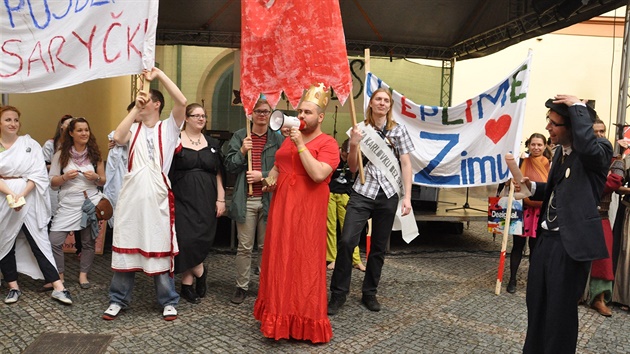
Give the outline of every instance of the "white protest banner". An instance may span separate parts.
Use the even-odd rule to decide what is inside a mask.
[[[371,73],[368,73],[364,93],[364,111],[366,110],[372,92],[381,87],[390,89],[393,97],[392,111],[394,120],[399,123],[405,125],[414,143],[415,149],[411,154],[412,167],[414,175],[413,183],[427,186],[451,188],[490,185],[506,181],[510,175],[504,157],[506,153],[518,154],[529,81],[531,54],[507,78],[489,90],[454,107],[446,107],[419,105],[411,101]]]
[[[159,1],[71,0],[4,0],[0,8],[0,93],[30,93],[61,88],[96,79],[141,73],[143,68],[151,69],[154,65],[155,36]]]

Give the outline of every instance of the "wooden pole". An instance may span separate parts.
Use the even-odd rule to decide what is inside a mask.
[[[365,178],[363,168],[362,154],[359,146],[358,145],[357,149],[359,168],[359,170],[358,168],[360,181],[363,185],[365,182]],[[350,106],[352,125],[353,129],[357,124],[356,115],[356,113],[353,96],[352,91],[349,97],[350,101]]]
[[[252,153],[251,149],[247,151],[248,165],[248,172],[252,172]],[[246,127],[247,137],[251,139],[251,124],[250,120],[246,117]],[[251,197],[253,194],[253,185],[250,183],[248,183],[248,193]]]
[[[361,184],[365,184],[365,177],[363,169],[363,160],[361,151],[359,146],[357,147],[358,159],[358,167],[359,177]],[[350,109],[352,126],[353,128],[357,125],[356,112],[352,89],[349,96],[350,104]],[[368,72],[369,64],[369,59],[370,53],[369,48],[366,48],[365,51],[366,72]]]
[[[505,223],[504,227],[500,258],[499,263],[497,279],[495,290],[495,294],[500,295],[503,276],[505,260],[507,244],[510,226],[511,219],[512,205],[514,197],[514,187],[510,181],[509,185],[508,204],[505,219]]]
[[[149,94],[150,88],[150,83],[143,74],[139,74],[141,75],[141,79],[142,87],[141,91],[147,94]]]
[[[367,220],[368,228],[366,236],[366,266],[368,261],[371,246],[372,220],[371,218]],[[370,71],[370,49],[365,47],[364,52],[364,59],[365,63],[364,70],[365,68],[366,77],[367,79],[367,73],[371,72]],[[361,158],[360,167],[361,169],[362,167],[362,160]],[[364,180],[362,180],[362,183],[364,183]],[[365,84],[367,85],[367,81]]]

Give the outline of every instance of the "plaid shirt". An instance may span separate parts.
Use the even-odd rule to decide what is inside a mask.
[[[389,199],[396,193],[394,186],[389,181],[383,172],[374,166],[372,163],[368,162],[367,166],[364,166],[365,184],[361,184],[360,178],[356,178],[353,188],[356,192],[366,197],[375,200],[380,188],[382,188]],[[393,129],[387,132],[387,136],[394,145],[399,154],[399,155],[408,154],[415,149],[413,143],[405,126],[397,124]],[[400,191],[404,193],[409,191]]]

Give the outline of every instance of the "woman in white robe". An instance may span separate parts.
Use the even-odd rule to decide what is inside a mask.
[[[4,302],[9,304],[17,302],[21,294],[18,283],[18,272],[26,274],[36,279],[42,279],[53,284],[52,297],[65,304],[72,304],[70,293],[65,289],[57,271],[47,233],[47,225],[50,218],[50,201],[48,192],[49,184],[43,155],[40,145],[28,135],[18,136],[20,113],[16,107],[5,106],[0,109],[0,269],[9,288],[9,292]],[[19,203],[23,200],[25,204],[18,206],[9,204],[10,199]]]
[[[49,236],[52,246],[54,258],[61,278],[63,281],[65,272],[63,245],[67,235],[71,231],[75,231],[75,235],[80,237],[82,246],[80,262],[79,284],[81,288],[86,289],[91,288],[87,276],[91,269],[95,252],[95,240],[98,235],[93,232],[90,224],[81,225],[82,215],[82,208],[86,198],[89,198],[94,205],[98,204],[104,195],[96,188],[105,184],[105,178],[104,164],[95,137],[91,132],[89,124],[85,118],[80,117],[72,119],[63,134],[62,144],[53,157],[49,174],[51,187],[59,190],[59,206],[54,215]]]

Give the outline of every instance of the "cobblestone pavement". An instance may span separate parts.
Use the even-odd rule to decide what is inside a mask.
[[[318,345],[292,340],[275,341],[263,337],[252,314],[257,284],[255,275],[245,302],[240,305],[230,304],[229,299],[234,290],[234,253],[226,246],[219,245],[207,258],[209,293],[199,305],[193,305],[183,300],[178,305],[179,318],[171,323],[162,320],[151,278],[137,274],[132,307],[113,321],[103,321],[100,316],[108,304],[107,290],[111,276],[109,255],[97,256],[91,276],[92,289],[83,290],[78,287],[78,261],[75,255],[66,255],[66,283],[76,303],[68,307],[55,303],[48,294],[37,293],[42,283],[21,275],[20,282],[23,294],[18,303],[11,305],[0,304],[0,353],[20,353],[43,332],[59,332],[109,334],[114,336],[107,353],[303,352],[344,352],[371,353],[394,352],[435,353],[517,353],[521,351],[526,329],[525,285],[528,261],[525,257],[521,266],[517,294],[509,294],[504,291],[497,297],[494,292],[499,253],[501,240],[488,234],[483,223],[472,223],[462,236],[445,234],[443,228],[422,228],[420,237],[408,246],[395,239],[385,264],[379,290],[379,299],[384,309],[378,313],[370,312],[360,304],[362,272],[354,270],[349,299],[338,315],[331,318],[334,336],[330,343]],[[630,315],[615,307],[613,317],[605,318],[583,306],[579,306],[580,330],[578,353],[630,353]],[[6,284],[1,287],[2,299],[6,294]]]

